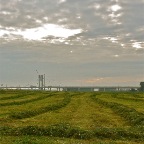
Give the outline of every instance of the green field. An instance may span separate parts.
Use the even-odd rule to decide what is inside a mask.
[[[0,143],[3,144],[116,144],[138,144],[136,143],[144,144],[144,93],[116,92],[57,92],[39,91],[5,90],[0,90]]]

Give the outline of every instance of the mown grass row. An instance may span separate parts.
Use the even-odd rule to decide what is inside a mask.
[[[120,104],[127,106],[131,108],[133,108],[137,111],[144,114],[144,108],[143,101],[136,101],[132,100],[120,99],[115,98],[111,95],[115,94],[113,92],[111,93],[107,93],[109,94],[105,93],[105,94],[101,93],[97,98],[101,98],[100,99],[105,101],[108,102],[112,102]],[[119,96],[122,97],[120,96],[125,97],[133,97],[129,94],[131,93],[120,93]]]
[[[14,112],[9,115],[9,118],[15,119],[19,119],[28,118],[41,114],[45,113],[49,111],[57,110],[61,108],[66,106],[71,100],[71,95],[67,94],[69,95],[66,95],[62,102],[60,102],[56,104],[50,105],[43,107],[42,107],[38,109],[33,110],[29,110],[18,112]]]
[[[144,93],[142,92],[138,92],[140,93],[131,93],[132,96],[136,98],[144,98]]]
[[[129,108],[129,107],[122,104],[111,102],[107,102],[98,98],[97,98],[95,94],[94,94],[90,97],[92,97],[92,99],[98,103],[110,108],[116,113],[123,117],[130,122],[131,125],[136,126],[144,126],[144,114],[136,111],[134,108]]]
[[[67,138],[84,139],[86,140],[94,138],[104,139],[108,139],[119,140],[117,139],[126,140],[133,140],[144,141],[144,128],[139,129],[141,130],[134,128],[125,129],[119,128],[97,128],[94,130],[85,130],[81,129],[78,127],[72,127],[72,126],[68,124],[61,123],[59,124],[53,125],[46,127],[30,126],[13,128],[9,127],[1,127],[0,130],[0,135],[7,136],[45,136],[58,137]]]
[[[14,94],[19,92],[19,90],[14,90],[4,89],[0,89],[0,95],[3,94]],[[21,91],[22,93],[22,90]]]
[[[27,95],[34,95],[36,93],[33,92],[29,93],[31,92],[27,93],[21,93],[14,96],[2,97],[1,96],[0,100],[6,100],[15,99],[23,97]]]
[[[31,99],[22,101],[16,101],[4,103],[0,103],[0,106],[6,106],[19,105],[25,104],[37,101],[42,100],[49,97],[55,95],[53,94],[49,94],[45,96],[40,96],[36,98]]]
[[[131,97],[127,97],[127,95],[122,95],[115,93],[116,94],[112,94],[110,95],[114,98],[125,100],[129,100],[138,102],[139,100],[140,102],[143,101],[144,103],[144,99],[141,98],[143,97],[137,97],[132,95]]]
[[[52,111],[48,112],[38,115],[34,116],[34,117],[22,120],[18,120],[8,119],[9,115],[13,112],[19,112],[23,111],[39,109],[39,108],[47,106],[51,104],[55,104],[61,102],[64,98],[64,93],[62,92],[57,95],[47,99],[44,99],[40,104],[40,101],[34,102],[36,103],[31,103],[27,105],[16,106],[4,107],[2,107],[2,111],[7,112],[9,113],[6,115],[1,116],[0,121],[1,119],[1,125],[8,125],[6,124],[21,126],[33,125],[42,126],[46,126],[55,124],[63,122],[65,123],[69,123],[73,126],[78,126],[83,129],[92,130],[96,128],[94,127],[116,127],[131,126],[120,116],[116,114],[109,108],[108,108],[103,107],[97,103],[93,102],[90,97],[91,93],[81,93],[71,98],[71,102],[65,107],[56,111]],[[7,121],[3,120],[5,119],[9,121]],[[10,108],[10,110],[7,109]]]
[[[22,105],[16,105],[8,106],[4,106],[0,107],[0,113],[0,118],[8,118],[12,113],[16,113],[24,111],[30,111],[42,108],[43,107],[45,107],[49,105],[55,104],[60,102],[64,99],[65,95],[65,93],[61,92],[63,93],[57,94],[56,92],[49,92],[53,94],[54,94],[54,96],[48,97],[48,98],[37,101],[36,101]],[[22,100],[26,100],[25,98],[29,98],[27,100],[29,99],[29,100],[35,97],[36,98],[41,95],[42,96],[43,96],[45,95],[42,93],[36,93],[36,95],[32,96],[28,97],[30,96],[27,96]],[[50,94],[49,93],[48,91],[47,94],[44,94],[46,95]],[[2,114],[6,114],[7,115],[5,115]],[[2,117],[1,115],[2,115],[3,115]]]

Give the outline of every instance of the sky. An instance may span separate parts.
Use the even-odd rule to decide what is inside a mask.
[[[70,86],[139,86],[139,83],[144,80],[144,0],[0,0],[0,86],[28,86],[32,85],[37,86],[39,74],[46,74],[46,85],[49,86],[55,85]]]

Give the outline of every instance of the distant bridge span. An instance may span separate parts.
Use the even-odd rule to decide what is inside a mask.
[[[132,89],[137,89],[140,87],[134,86],[47,86],[43,87],[31,86],[28,87],[28,86],[23,87],[19,86],[8,86],[6,87],[0,87],[0,89],[16,89],[31,90],[46,90],[50,91],[54,90],[59,91],[128,91]]]

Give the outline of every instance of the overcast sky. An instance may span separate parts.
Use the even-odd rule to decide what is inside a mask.
[[[46,74],[46,85],[63,85],[74,86],[74,85],[87,86],[139,86],[139,82],[144,80],[144,4],[144,0],[0,0],[0,85],[16,86],[20,85],[22,86],[37,85],[38,78],[38,74]]]

